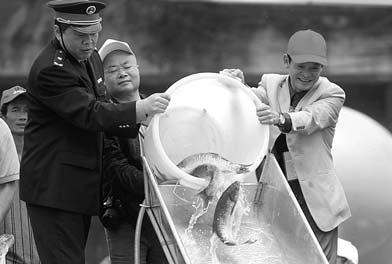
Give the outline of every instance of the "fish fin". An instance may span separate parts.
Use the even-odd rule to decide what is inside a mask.
[[[253,238],[249,238],[249,239],[245,241],[240,243],[236,241],[232,240],[221,240],[225,245],[230,246],[235,246],[239,245],[252,244],[258,241],[258,239]]]
[[[256,238],[249,238],[249,239],[239,244],[242,244],[240,245],[248,244],[252,244],[258,241],[258,239]]]
[[[236,246],[237,244],[237,242],[231,240],[227,240],[223,241],[222,239],[222,241],[225,245],[232,246]]]

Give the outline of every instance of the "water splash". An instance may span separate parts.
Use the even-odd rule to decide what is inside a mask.
[[[195,212],[192,214],[188,224],[188,226],[186,230],[186,233],[191,233],[194,226],[199,218],[207,212],[210,204],[210,202],[208,202],[207,206],[204,206],[204,204],[201,198],[199,196],[195,203],[192,204],[192,207],[195,208]]]
[[[220,262],[217,256],[217,250],[218,244],[220,240],[216,234],[213,234],[211,238],[210,239],[210,247],[209,251],[211,256],[211,264],[220,264]]]

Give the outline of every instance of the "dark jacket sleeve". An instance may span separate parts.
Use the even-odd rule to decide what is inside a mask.
[[[129,135],[137,136],[138,127],[136,121],[136,101],[117,105],[107,102],[102,102],[96,99],[93,93],[89,92],[87,87],[81,81],[80,77],[68,69],[61,67],[51,66],[43,69],[38,73],[37,81],[39,89],[33,91],[33,96],[65,120],[80,128],[92,131],[104,131],[114,135],[122,136],[126,130]]]
[[[106,137],[104,143],[104,154],[103,158],[104,178],[104,186],[112,185],[115,190],[120,191],[124,193],[128,193],[134,197],[138,197],[143,201],[144,193],[144,179],[143,173],[136,165],[131,164],[121,149],[118,141],[114,138],[110,138]]]

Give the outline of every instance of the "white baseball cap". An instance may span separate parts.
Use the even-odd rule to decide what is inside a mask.
[[[337,255],[341,257],[343,257],[351,261],[352,263],[357,264],[358,264],[358,251],[356,247],[349,241],[339,238],[338,237],[338,242]]]
[[[103,44],[99,50],[98,52],[100,56],[102,61],[104,61],[104,60],[108,54],[112,52],[117,50],[121,50],[130,54],[135,55],[128,44],[128,43],[112,39],[107,39]]]

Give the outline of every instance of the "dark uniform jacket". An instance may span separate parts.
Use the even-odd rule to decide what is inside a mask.
[[[86,63],[76,61],[70,54],[63,50],[57,40],[53,40],[39,55],[32,66],[28,79],[27,93],[29,100],[28,122],[25,130],[24,147],[21,164],[20,179],[20,198],[28,203],[55,208],[88,215],[95,215],[99,213],[102,163],[103,137],[103,132],[119,136],[137,136],[138,126],[136,122],[136,102],[115,105],[105,100],[105,90],[102,64],[98,54],[95,50]]]

